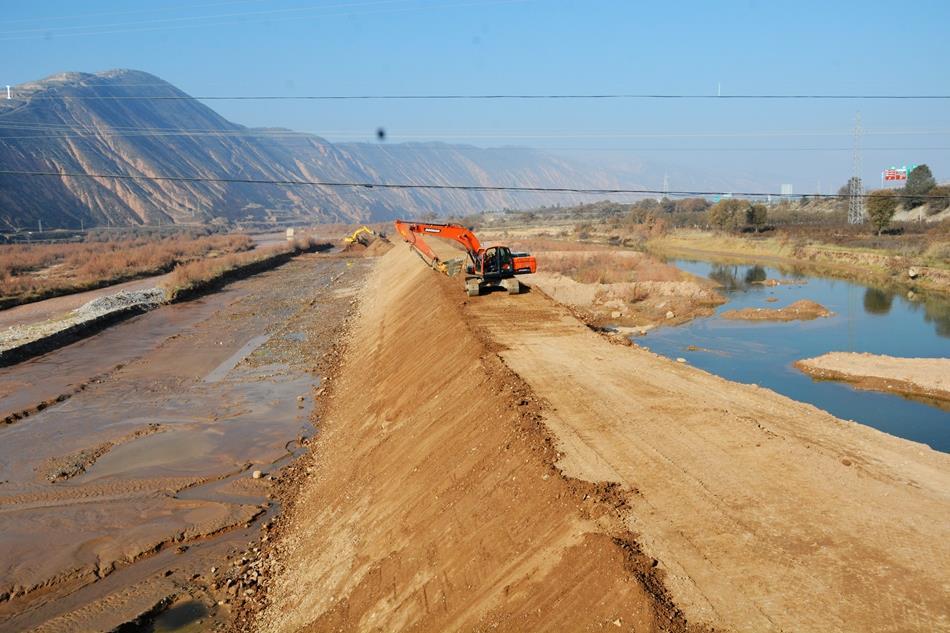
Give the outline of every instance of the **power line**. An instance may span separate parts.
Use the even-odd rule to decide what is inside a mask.
[[[853,130],[791,130],[736,132],[655,132],[646,133],[621,130],[598,130],[574,132],[555,131],[551,132],[524,133],[507,130],[492,130],[471,132],[467,130],[422,130],[410,129],[400,133],[390,133],[389,138],[422,139],[429,140],[438,138],[465,139],[483,138],[494,139],[561,139],[584,138],[610,139],[631,138],[751,138],[852,136]],[[47,131],[88,132],[92,134],[106,134],[111,132],[176,133],[194,133],[248,135],[292,135],[309,136],[349,135],[359,138],[366,138],[366,130],[330,130],[298,131],[280,128],[244,128],[216,129],[116,126],[101,128],[51,123],[20,121],[5,121],[0,115],[0,129],[32,131]],[[865,136],[937,135],[950,134],[950,129],[898,129],[883,128],[864,132]]]
[[[32,177],[69,177],[98,179],[197,182],[291,186],[409,190],[445,190],[524,193],[566,193],[599,195],[624,194],[704,197],[709,196],[732,196],[756,198],[772,197],[790,199],[805,197],[815,199],[846,199],[852,194],[785,194],[770,192],[680,191],[666,191],[651,189],[560,187],[490,185],[427,184],[341,181],[324,181],[222,177],[178,176],[152,176],[128,174],[105,174],[78,172],[35,171],[15,170],[0,170],[0,175]],[[944,199],[946,196],[894,194],[898,198]],[[862,194],[867,197],[873,194]]]
[[[134,33],[193,28],[206,28],[212,26],[238,26],[250,19],[266,20],[267,23],[287,21],[295,21],[310,18],[341,17],[394,13],[404,13],[425,10],[441,10],[476,6],[526,3],[532,0],[484,0],[452,3],[444,2],[436,4],[398,8],[353,11],[347,10],[332,12],[304,13],[271,17],[275,14],[299,11],[314,11],[330,8],[388,4],[400,2],[408,2],[413,0],[379,0],[375,2],[352,3],[335,5],[324,5],[265,11],[212,15],[193,16],[176,20],[198,20],[198,23],[182,24],[167,24],[152,27],[148,26],[128,28],[110,28],[106,30],[98,30],[74,32],[63,32],[64,26],[40,34],[38,29],[29,29],[6,32],[14,36],[6,36],[0,31],[0,41],[10,41],[34,39],[48,35],[63,37]],[[141,24],[151,24],[174,21],[170,19],[161,19],[141,22]],[[109,28],[105,25],[90,25],[79,29]]]
[[[413,0],[373,0],[368,2],[348,3],[286,8],[236,12],[220,14],[185,16],[179,16],[167,18],[157,18],[136,21],[87,25],[81,25],[61,26],[49,28],[32,28],[0,31],[0,37],[12,35],[31,33],[44,33],[51,30],[56,31],[58,35],[69,34],[60,31],[77,31],[130,26],[134,27],[153,24],[191,22],[212,19],[242,17],[259,18],[279,14],[298,14],[311,11],[330,8],[349,8],[363,6],[397,4],[404,4]],[[207,5],[194,5],[193,8]],[[219,4],[234,4],[227,2]]]
[[[121,15],[133,15],[153,13],[182,9],[191,9],[225,5],[240,4],[245,4],[255,2],[260,2],[263,0],[224,0],[219,2],[205,3],[201,4],[187,3],[135,11],[105,12],[98,12],[79,14],[65,15],[42,16],[27,18],[20,18],[9,20],[5,20],[6,23],[38,22],[46,20],[69,20],[86,18],[91,17]]]
[[[851,152],[853,147],[761,147],[695,147],[660,147],[520,146],[481,147],[466,145],[422,145],[415,143],[383,144],[364,140],[332,141],[335,146],[346,148],[353,145],[359,145],[361,150],[398,151],[491,152],[506,151],[536,151],[651,152]],[[322,140],[323,136],[335,135],[335,132],[313,133],[288,130],[265,130],[173,131],[169,130],[116,132],[50,130],[49,134],[13,135],[0,135],[0,141],[39,139],[82,139],[109,138],[164,137],[277,138],[292,138]],[[864,147],[863,151],[950,151],[950,146],[888,147],[872,147]],[[360,138],[364,139],[369,135],[363,134]],[[398,134],[392,138],[401,138]]]
[[[736,94],[732,95],[706,94],[636,93],[578,93],[574,94],[411,94],[403,95],[381,94],[323,95],[202,95],[198,96],[180,95],[74,95],[34,96],[33,100],[114,100],[125,101],[148,100],[199,100],[203,101],[226,100],[249,100],[268,101],[291,100],[329,101],[346,100],[732,100],[944,100],[950,100],[950,95],[928,94],[901,95],[889,94]]]

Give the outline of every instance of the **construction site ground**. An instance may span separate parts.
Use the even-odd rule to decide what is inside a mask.
[[[229,628],[232,615],[249,596],[236,579],[253,574],[241,566],[279,508],[271,494],[285,467],[305,451],[317,414],[314,395],[325,372],[325,360],[351,308],[370,260],[309,253],[195,300],[161,307],[42,356],[0,370],[0,508],[0,632],[55,631],[165,630],[159,621],[169,609],[196,609],[195,631]]]
[[[270,561],[265,606],[248,621],[262,631],[394,630],[591,631],[934,631],[950,629],[950,456],[834,416],[753,385],[736,384],[638,348],[608,342],[538,290],[512,297],[502,292],[467,299],[460,280],[437,275],[401,244],[378,260],[360,295],[359,315],[348,334],[345,354],[324,397],[326,412],[310,455],[301,460],[275,544],[264,549]]]

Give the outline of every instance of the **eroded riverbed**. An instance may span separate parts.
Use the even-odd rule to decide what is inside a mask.
[[[227,620],[227,597],[221,606],[211,594],[215,573],[258,532],[260,523],[277,511],[269,498],[273,480],[313,432],[313,390],[320,383],[320,359],[331,344],[351,306],[366,263],[312,254],[241,282],[200,300],[156,310],[50,354],[0,371],[0,412],[11,421],[0,429],[0,631],[109,629],[164,604],[196,600],[208,608],[200,611],[207,622]]]
[[[950,453],[950,413],[936,403],[913,400],[896,395],[858,390],[848,384],[814,380],[793,367],[792,362],[834,351],[866,352],[903,357],[937,358],[950,356],[950,302],[944,298],[892,292],[842,280],[813,277],[756,265],[719,264],[700,261],[672,260],[680,269],[718,281],[729,300],[712,315],[677,328],[660,328],[636,342],[670,358],[684,357],[693,365],[734,381],[762,385],[799,401],[811,403],[841,418],[854,420],[894,435],[924,443],[938,450]],[[833,312],[831,316],[810,321],[754,322],[723,319],[721,313],[732,310],[781,308],[802,299],[815,301]]]

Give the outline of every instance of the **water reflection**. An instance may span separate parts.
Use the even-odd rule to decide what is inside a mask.
[[[765,281],[767,277],[766,270],[761,266],[755,265],[749,267],[746,272],[744,278],[746,284],[749,285],[758,282],[760,283]]]
[[[938,300],[931,298],[926,298],[920,303],[911,305],[922,305],[924,312],[923,318],[928,323],[934,324],[937,334],[943,337],[950,338],[950,301]]]
[[[885,291],[879,289],[868,287],[865,292],[863,302],[865,312],[877,315],[885,315],[890,312],[894,296],[894,293]]]
[[[719,283],[725,292],[743,291],[758,283],[764,282],[767,278],[766,269],[758,265],[750,266],[745,266],[722,264],[713,264],[707,276]]]

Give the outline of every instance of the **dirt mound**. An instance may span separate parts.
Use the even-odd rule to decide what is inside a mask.
[[[255,629],[266,631],[384,630],[614,630],[684,630],[684,622],[664,597],[662,584],[617,517],[624,504],[614,488],[563,478],[553,465],[558,453],[540,421],[540,406],[529,390],[500,361],[463,319],[464,294],[457,280],[433,274],[407,249],[394,249],[384,257],[364,292],[360,318],[332,392],[305,481],[277,549],[283,572],[271,581],[268,591],[269,607],[259,616]]]
[[[345,245],[341,250],[342,253],[363,254],[367,249],[367,245],[357,241],[353,241],[345,244]]]
[[[713,313],[714,307],[725,302],[724,298],[712,288],[693,280],[624,282],[612,283],[582,283],[562,274],[542,271],[531,276],[530,282],[559,303],[590,313],[593,323],[632,325],[679,324],[700,316],[707,316]]]
[[[393,245],[388,238],[382,237],[378,237],[374,240],[373,240],[365,250],[364,254],[367,256],[378,256],[386,253],[393,248]]]
[[[796,367],[817,379],[846,381],[860,388],[901,394],[937,400],[950,404],[950,358],[900,358],[862,353],[831,352],[815,358],[801,360],[795,363]]]
[[[746,308],[739,310],[733,310],[725,311],[720,314],[722,318],[735,320],[772,321],[810,320],[828,317],[833,314],[823,306],[811,300],[799,300],[783,308]]]

